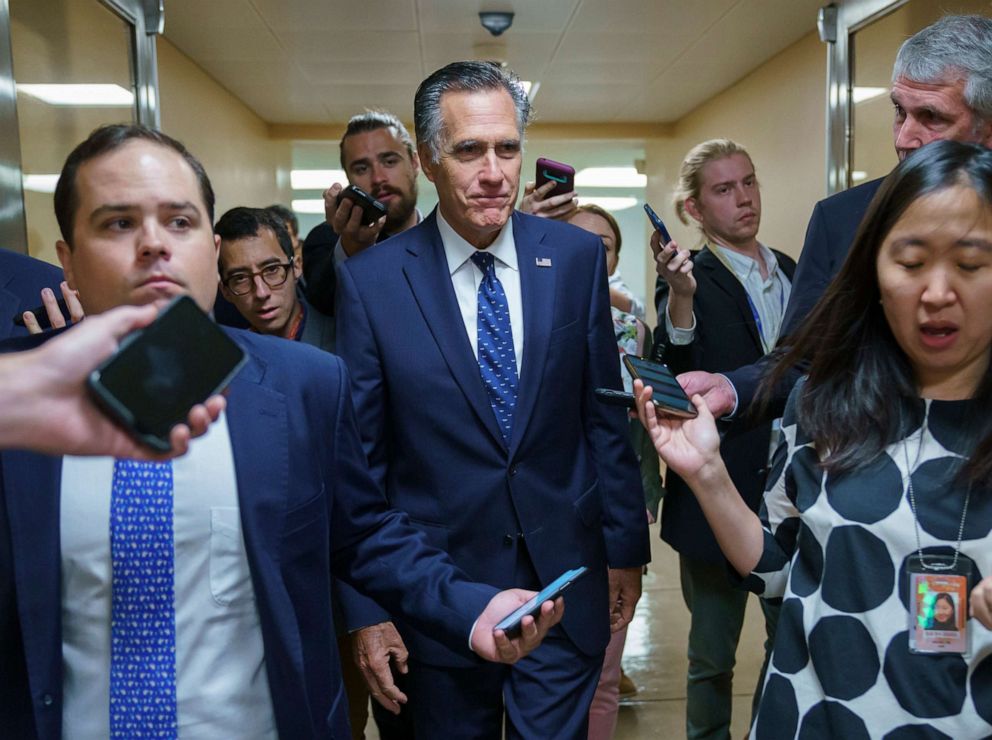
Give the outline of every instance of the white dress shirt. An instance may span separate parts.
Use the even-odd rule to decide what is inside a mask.
[[[478,291],[484,274],[471,260],[471,256],[478,250],[456,233],[443,217],[439,208],[436,212],[438,226],[454,290],[473,353],[478,358],[477,318],[478,312]],[[493,243],[485,250],[494,256],[494,269],[507,297],[518,377],[519,378],[524,346],[524,325],[520,276],[511,218],[504,226]]]
[[[191,443],[190,453],[173,461],[177,703],[179,738],[213,740],[220,737],[261,739],[277,737],[265,665],[261,631],[241,528],[234,460],[224,414],[204,435]],[[63,739],[109,737],[109,703],[112,575],[109,523],[114,460],[108,457],[64,457],[61,484],[61,541],[64,692]]]

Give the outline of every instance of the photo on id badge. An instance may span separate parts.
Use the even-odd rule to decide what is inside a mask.
[[[953,653],[964,654],[968,652],[967,618],[968,614],[967,593],[968,595],[968,576],[945,573],[918,573],[910,573],[912,620],[910,635],[910,651],[925,653]]]

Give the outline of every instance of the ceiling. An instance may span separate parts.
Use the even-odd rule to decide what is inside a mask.
[[[269,124],[338,124],[367,107],[382,107],[412,121],[412,98],[419,81],[448,62],[471,58],[503,58],[522,78],[541,82],[533,104],[541,123],[662,123],[675,121],[816,28],[816,12],[824,0],[469,0],[165,0],[165,36]],[[479,10],[514,10],[514,25],[497,40],[479,24]]]

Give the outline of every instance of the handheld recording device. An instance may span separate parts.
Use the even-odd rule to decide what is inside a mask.
[[[40,328],[46,330],[51,328],[51,323],[46,309],[44,305],[40,305],[30,310],[38,322]],[[70,314],[69,310],[63,298],[58,298],[57,302],[59,309],[64,317],[68,317]],[[24,311],[20,311],[13,318],[13,323],[18,326],[25,326],[23,315]]]
[[[536,163],[536,187],[540,187],[553,180],[556,184],[546,197],[569,193],[574,190],[574,180],[575,172],[574,167],[545,158],[539,158]]]
[[[623,360],[632,377],[636,379],[640,378],[645,385],[652,387],[652,400],[657,408],[667,414],[684,418],[693,418],[697,416],[698,412],[669,369],[664,364],[624,354]]]
[[[588,571],[587,567],[581,566],[564,573],[524,604],[508,615],[495,626],[494,630],[501,630],[511,639],[519,635],[521,630],[521,622],[524,616],[532,616],[538,612],[545,601],[557,599],[566,589]]]
[[[644,209],[649,219],[654,227],[661,235],[663,245],[673,241],[664,223],[654,210],[646,202],[644,205]]]
[[[612,405],[619,406],[630,409],[636,408],[636,400],[633,394],[624,391],[607,388],[596,388],[594,391],[598,401],[608,405]]]
[[[362,208],[362,224],[366,226],[370,226],[387,214],[387,208],[384,204],[356,186],[350,185],[340,192],[337,198],[337,203],[339,207],[343,199],[347,199],[351,200],[353,204]]]
[[[231,339],[186,295],[173,300],[150,325],[126,337],[117,352],[90,374],[87,384],[97,401],[140,441],[156,451],[170,450],[169,434],[173,426],[186,420],[190,408],[224,389],[246,360],[244,351]]]

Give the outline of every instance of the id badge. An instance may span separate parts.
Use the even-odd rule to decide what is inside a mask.
[[[910,606],[909,623],[909,648],[911,653],[923,654],[946,653],[966,655],[970,652],[970,637],[968,627],[969,599],[971,575],[971,563],[961,557],[955,565],[951,556],[926,555],[922,559],[917,555],[908,558],[906,570],[909,583]]]

